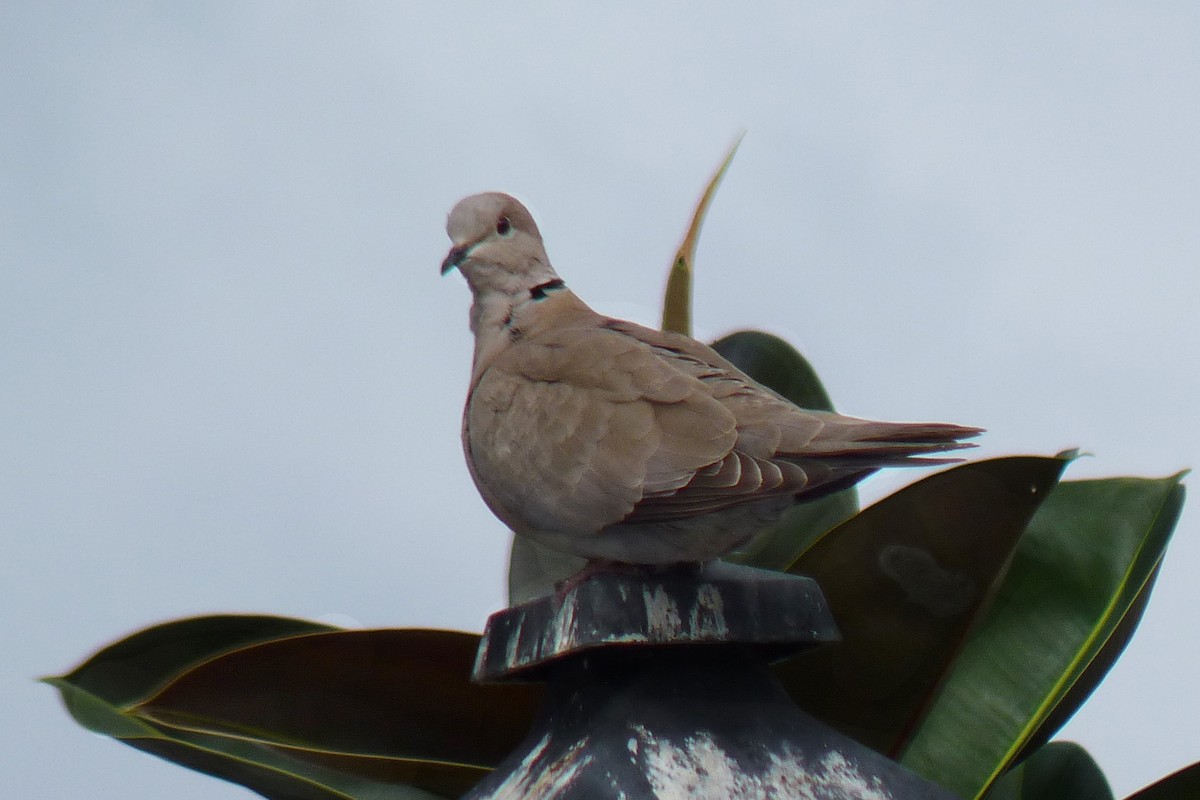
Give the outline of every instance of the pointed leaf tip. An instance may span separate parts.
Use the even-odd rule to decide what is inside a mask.
[[[692,267],[701,229],[712,200],[745,135],[744,131],[738,135],[721,164],[708,183],[696,207],[688,230],[670,268],[663,306],[662,330],[691,335],[691,311]]]

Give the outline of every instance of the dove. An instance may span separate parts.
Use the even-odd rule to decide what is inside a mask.
[[[685,335],[656,330],[598,314],[572,292],[552,266],[531,213],[510,195],[491,191],[462,199],[449,214],[446,229],[453,246],[440,267],[443,276],[455,268],[465,277],[473,296],[469,319],[475,340],[472,369],[462,424],[462,440],[469,471],[485,503],[512,531],[557,551],[586,558],[590,564],[662,565],[710,561],[738,548],[793,505],[851,486],[882,467],[941,464],[958,459],[921,457],[974,445],[959,441],[979,434],[981,429],[944,423],[879,422],[801,408],[748,376],[708,346]]]

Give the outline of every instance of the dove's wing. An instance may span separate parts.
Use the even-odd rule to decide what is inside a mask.
[[[947,463],[955,459],[919,457],[926,454],[967,447],[956,440],[980,433],[978,429],[939,423],[902,423],[873,421],[799,407],[750,378],[709,347],[688,337],[609,319],[603,325],[637,340],[649,347],[660,369],[687,374],[701,382],[706,393],[734,415],[737,437],[732,449],[718,462],[698,470],[685,486],[665,491],[649,487],[627,521],[646,522],[707,513],[782,493],[811,499],[848,486],[881,467]]]
[[[681,491],[700,471],[722,463],[737,441],[736,418],[697,378],[665,365],[646,345],[619,332],[599,327],[550,328],[505,350],[481,376],[468,402],[464,434],[468,458],[490,505],[510,525],[516,517],[534,529],[589,533],[626,519],[644,497]]]

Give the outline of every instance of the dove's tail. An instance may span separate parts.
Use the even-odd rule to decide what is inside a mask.
[[[803,455],[821,455],[868,459],[877,458],[884,459],[878,466],[890,466],[916,456],[973,447],[972,443],[960,441],[980,435],[984,429],[945,423],[920,423],[884,422],[837,416],[826,419],[824,429],[804,448]]]
[[[928,455],[976,447],[973,443],[960,441],[980,435],[984,429],[944,423],[905,423],[881,422],[840,417],[832,421],[817,439],[811,442],[800,457],[791,460],[817,480],[796,497],[802,500],[816,499],[854,484],[881,468],[897,467],[935,466],[961,462],[961,458]]]

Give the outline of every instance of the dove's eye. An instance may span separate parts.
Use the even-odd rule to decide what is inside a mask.
[[[507,217],[502,216],[497,219],[495,228],[497,233],[502,236],[508,236],[511,232],[511,223]]]

